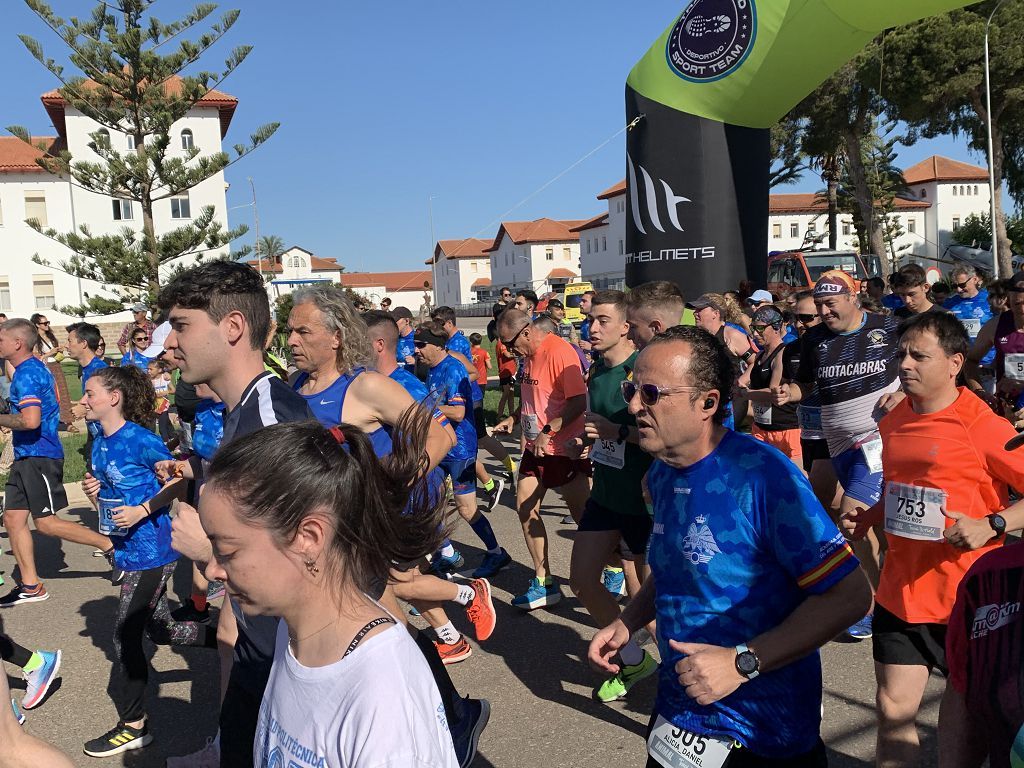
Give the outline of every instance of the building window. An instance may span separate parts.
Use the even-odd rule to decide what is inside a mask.
[[[181,135],[181,148],[186,151],[194,149],[194,141],[193,132],[187,128],[182,130]]]
[[[957,186],[954,185],[952,191],[953,196],[957,196],[958,192],[956,191],[958,190]]]
[[[586,246],[587,254],[591,254],[591,242],[589,238],[586,241],[587,245]]]
[[[304,268],[306,265],[305,259],[301,256],[291,256],[288,262],[288,268]],[[446,270],[446,264],[445,267]]]
[[[624,255],[624,242],[621,238],[618,242],[619,246],[619,255]]]
[[[0,277],[0,311],[10,312],[12,308],[11,303],[10,287],[8,277]]]
[[[781,239],[782,235],[782,228],[781,223],[772,223],[772,235],[773,239]]]
[[[545,257],[547,261],[553,261],[554,257],[554,253],[553,248],[545,248]]]
[[[132,151],[136,149],[135,139],[134,135],[126,135],[126,146],[127,150]]]
[[[111,149],[110,132],[105,128],[100,128],[96,133],[96,145],[97,149]]]
[[[807,230],[808,233],[812,233],[816,232],[816,223],[815,221],[811,221],[808,225]]]
[[[571,247],[563,247],[563,260],[567,261],[571,259]]]
[[[476,273],[479,269],[479,265],[477,261],[473,261],[472,260],[471,265],[472,272]]]
[[[124,199],[118,199],[116,198],[112,200],[113,218],[115,221],[122,220],[131,220],[134,218],[132,201]]]
[[[952,230],[955,231],[959,229],[960,227],[960,220],[957,216],[952,219]]]
[[[26,190],[24,199],[25,201],[25,220],[35,220],[39,226],[44,227],[48,226],[45,193],[44,191],[32,191]]]
[[[907,222],[907,229],[908,233],[916,233],[916,219],[908,217]]]
[[[959,189],[960,189],[960,194],[962,197],[965,193],[965,189],[963,185],[961,185]]]
[[[790,237],[795,238],[799,237],[799,227],[798,223],[790,223]]]
[[[979,189],[978,185],[974,185],[973,189],[974,191],[974,195],[978,195],[979,193]]]
[[[191,219],[189,196],[186,194],[181,196],[171,198],[171,215],[172,219]]]
[[[33,275],[34,308],[38,310],[52,310],[55,304],[55,298],[53,280],[51,276],[47,275]]]
[[[842,225],[842,235],[847,236],[851,234],[851,224],[844,222]]]
[[[921,188],[920,195],[921,199],[927,198],[927,189],[925,188]]]

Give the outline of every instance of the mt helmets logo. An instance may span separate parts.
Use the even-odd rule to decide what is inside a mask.
[[[711,82],[725,77],[741,65],[752,47],[756,34],[756,13],[753,0],[694,0],[684,11],[669,34],[666,51],[669,67],[680,77],[691,82]]]

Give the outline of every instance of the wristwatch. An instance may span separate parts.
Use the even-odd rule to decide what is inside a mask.
[[[735,666],[738,673],[748,680],[754,680],[759,674],[760,661],[754,652],[745,643],[735,646],[736,655]]]
[[[1006,530],[1006,522],[1002,515],[995,513],[987,516],[987,519],[991,527],[995,532],[997,537],[1004,535]]]
[[[547,435],[551,435],[552,433],[552,429],[550,424],[545,424],[541,431],[543,435],[544,434]]]
[[[618,436],[618,441],[622,442],[626,441],[630,433],[630,429],[628,425],[621,425],[619,429]]]

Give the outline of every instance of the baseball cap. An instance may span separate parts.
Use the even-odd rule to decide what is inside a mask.
[[[752,324],[769,325],[775,327],[781,327],[784,321],[784,318],[777,308],[773,306],[764,306],[754,312],[752,318]]]
[[[723,311],[722,310],[718,303],[706,294],[704,294],[693,300],[686,303],[686,307],[695,311],[710,307],[720,312]]]
[[[564,309],[564,305],[563,305],[562,301],[556,298],[551,298],[547,303],[547,308],[556,307],[554,308]]]
[[[155,328],[150,339],[150,344],[142,354],[151,359],[159,358],[165,351],[164,344],[171,330],[171,326],[169,322],[164,322]]]
[[[746,301],[747,304],[752,304],[764,302],[772,303],[774,299],[771,293],[764,289],[760,289],[753,292],[750,297]]]
[[[853,295],[856,291],[856,286],[849,274],[841,270],[828,270],[821,275],[815,284],[813,292],[814,298],[818,298],[846,294]]]
[[[132,312],[144,312],[142,311],[149,312],[149,307],[145,304],[140,302],[133,305],[131,309]]]
[[[1017,271],[1008,281],[1008,290],[1015,292],[1024,292],[1024,271]]]

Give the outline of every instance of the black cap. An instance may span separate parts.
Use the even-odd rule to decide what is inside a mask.
[[[548,300],[547,307],[552,308],[550,307],[555,307],[560,309],[564,309],[564,305],[563,305],[562,301],[556,298],[551,298],[553,299]]]
[[[1024,271],[1018,271],[1009,279],[1008,283],[1009,285],[1008,290],[1016,292],[1024,292]]]

